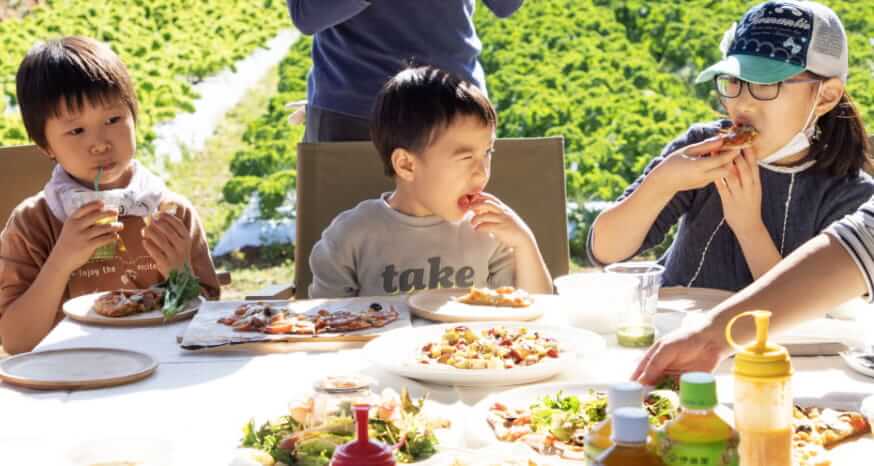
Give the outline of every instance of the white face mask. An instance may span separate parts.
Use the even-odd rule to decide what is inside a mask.
[[[797,154],[811,146],[811,139],[815,133],[816,121],[815,111],[821,88],[821,82],[818,84],[816,96],[810,112],[805,122],[805,126],[790,139],[784,146],[767,156],[759,160],[758,164],[762,167],[775,172],[792,174],[801,172],[813,166],[815,162],[811,160],[800,165],[790,167],[775,165],[775,163],[786,158]]]

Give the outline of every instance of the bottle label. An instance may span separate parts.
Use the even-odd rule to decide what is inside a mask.
[[[670,439],[665,435],[660,435],[659,442],[659,450],[666,466],[738,466],[739,462],[738,445],[737,439],[716,442],[698,443],[677,442]]]

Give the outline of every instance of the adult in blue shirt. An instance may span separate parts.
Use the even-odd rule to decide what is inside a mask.
[[[455,74],[485,90],[485,74],[477,58],[481,50],[481,43],[476,33],[473,18],[476,0],[287,0],[290,14],[295,25],[302,33],[314,36],[312,53],[313,65],[308,77],[306,128],[304,142],[369,140],[369,118],[375,96],[386,81],[407,65],[431,65]],[[508,17],[521,7],[524,0],[482,0],[497,17]]]

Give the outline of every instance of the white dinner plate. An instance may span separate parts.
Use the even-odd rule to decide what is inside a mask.
[[[553,377],[575,362],[579,356],[585,357],[602,351],[606,346],[605,340],[595,333],[580,329],[555,327],[507,322],[482,322],[464,324],[476,332],[493,327],[517,328],[524,327],[531,331],[536,331],[545,336],[554,338],[559,342],[560,354],[558,358],[548,358],[530,366],[521,366],[508,369],[460,369],[443,365],[426,365],[416,361],[419,349],[429,342],[438,341],[446,329],[458,326],[458,324],[431,325],[422,327],[400,329],[388,332],[369,342],[363,349],[365,357],[379,367],[389,372],[413,379],[445,385],[478,386],[503,386],[530,383]]]
[[[146,354],[127,350],[111,348],[72,348],[68,349],[40,351],[21,354],[0,361],[0,378],[3,382],[34,389],[58,390],[91,389],[120,385],[140,380],[152,374],[158,366],[157,360]]]
[[[579,397],[586,397],[591,390],[606,392],[610,385],[603,384],[560,383],[562,384],[543,384],[527,386],[492,394],[482,400],[473,407],[472,417],[467,424],[468,428],[468,438],[477,446],[500,445],[520,445],[498,440],[487,420],[490,409],[497,401],[511,408],[526,407],[545,396],[555,396],[560,390],[565,395],[575,395]],[[524,447],[532,456],[538,456],[556,464],[564,464],[569,462],[556,457],[546,457],[536,454],[532,448]],[[582,464],[578,460],[570,464]]]
[[[63,312],[70,318],[77,321],[91,324],[111,326],[134,326],[157,325],[191,318],[197,311],[204,300],[202,296],[188,302],[182,310],[169,319],[165,319],[160,310],[145,312],[122,317],[109,317],[98,314],[93,308],[95,301],[108,292],[99,292],[80,296],[67,301],[62,306]]]
[[[872,364],[868,365],[860,357],[862,353],[855,351],[850,351],[846,352],[841,352],[840,355],[849,367],[855,371],[863,375],[874,378],[874,359],[872,359]]]
[[[567,309],[566,300],[556,295],[531,295],[532,301],[531,305],[524,307],[511,307],[476,305],[471,305],[458,302],[454,299],[469,293],[469,289],[456,288],[423,290],[410,295],[408,299],[408,304],[413,314],[426,319],[442,322],[506,321],[528,321],[541,317],[547,310],[560,311]]]

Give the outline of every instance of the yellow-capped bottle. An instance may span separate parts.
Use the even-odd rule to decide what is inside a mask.
[[[645,409],[639,407],[633,408],[626,407],[617,409],[613,412],[613,445],[601,454],[594,462],[594,466],[663,466],[664,464],[658,456],[647,447],[647,440],[650,431],[649,416]]]
[[[790,383],[793,370],[788,352],[784,347],[768,342],[769,321],[771,313],[767,311],[752,311],[740,314],[732,319],[725,330],[727,341],[736,351],[733,372],[734,376],[735,426],[740,435],[739,454],[743,465],[792,466],[792,438],[793,402]],[[746,346],[737,346],[730,333],[735,322],[743,316],[750,316],[754,319],[756,331],[756,342]]]
[[[612,415],[618,409],[626,407],[641,408],[643,401],[643,388],[638,382],[625,382],[612,385],[608,389],[607,418],[595,426],[584,437],[584,450],[587,462],[591,464],[607,449],[613,445],[612,438]]]

